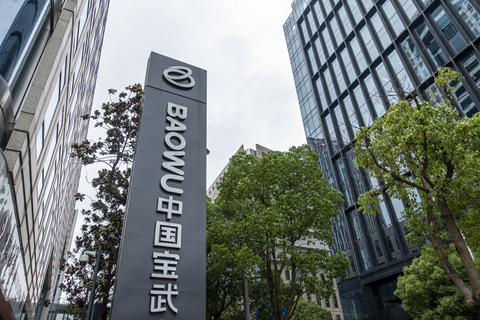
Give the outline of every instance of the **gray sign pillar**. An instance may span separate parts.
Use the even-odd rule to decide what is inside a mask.
[[[186,320],[205,319],[206,303],[206,198],[205,194],[206,178],[206,71],[176,60],[152,52],[149,59],[140,124],[127,206],[126,218],[122,240],[111,316],[111,320],[156,319],[182,319]]]

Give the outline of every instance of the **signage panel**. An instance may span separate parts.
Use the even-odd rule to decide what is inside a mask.
[[[152,52],[149,60],[139,129],[123,234],[111,315],[112,320],[151,319],[205,319],[206,269],[206,199],[205,195],[206,175],[206,71],[173,59]]]

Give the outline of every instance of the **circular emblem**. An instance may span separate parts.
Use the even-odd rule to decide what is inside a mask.
[[[192,70],[186,67],[178,66],[173,66],[164,70],[163,75],[167,81],[177,86],[184,88],[191,88],[195,85],[195,81],[192,76]],[[182,81],[184,80],[188,80],[188,82]]]

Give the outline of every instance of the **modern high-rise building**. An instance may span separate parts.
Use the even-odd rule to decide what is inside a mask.
[[[394,294],[397,278],[414,257],[419,254],[418,248],[407,243],[404,236],[408,231],[400,214],[406,204],[382,194],[386,202],[379,204],[381,212],[375,217],[361,215],[356,206],[358,196],[379,183],[362,170],[354,167],[351,141],[360,126],[369,126],[375,118],[383,116],[388,110],[389,104],[406,96],[395,92],[401,91],[408,92],[418,88],[423,100],[432,99],[437,89],[432,78],[438,67],[448,66],[460,72],[464,78],[454,91],[454,105],[462,115],[471,116],[480,110],[480,3],[475,0],[295,0],[292,4],[292,12],[283,26],[293,72],[307,142],[320,156],[319,164],[331,186],[343,192],[345,196],[345,204],[335,221],[333,231],[336,241],[332,251],[345,250],[351,262],[347,280],[338,284],[345,319],[409,319]]]
[[[81,164],[69,157],[71,143],[85,140],[88,127],[88,122],[82,120],[81,116],[90,112],[109,4],[109,0],[17,0],[15,1],[0,1],[0,133],[0,319],[46,319],[49,304],[57,294],[60,261],[64,254],[75,221],[74,198],[78,185],[81,168]]]

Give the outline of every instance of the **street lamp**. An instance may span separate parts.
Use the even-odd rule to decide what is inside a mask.
[[[81,265],[85,266],[89,260],[89,256],[93,256],[92,257],[96,256],[96,262],[95,269],[93,277],[92,285],[88,307],[86,316],[86,320],[90,320],[93,303],[95,296],[95,292],[96,280],[100,263],[100,259],[102,250],[102,244],[100,244],[98,249],[95,253],[95,251],[85,251],[83,255],[81,255],[79,260]]]

